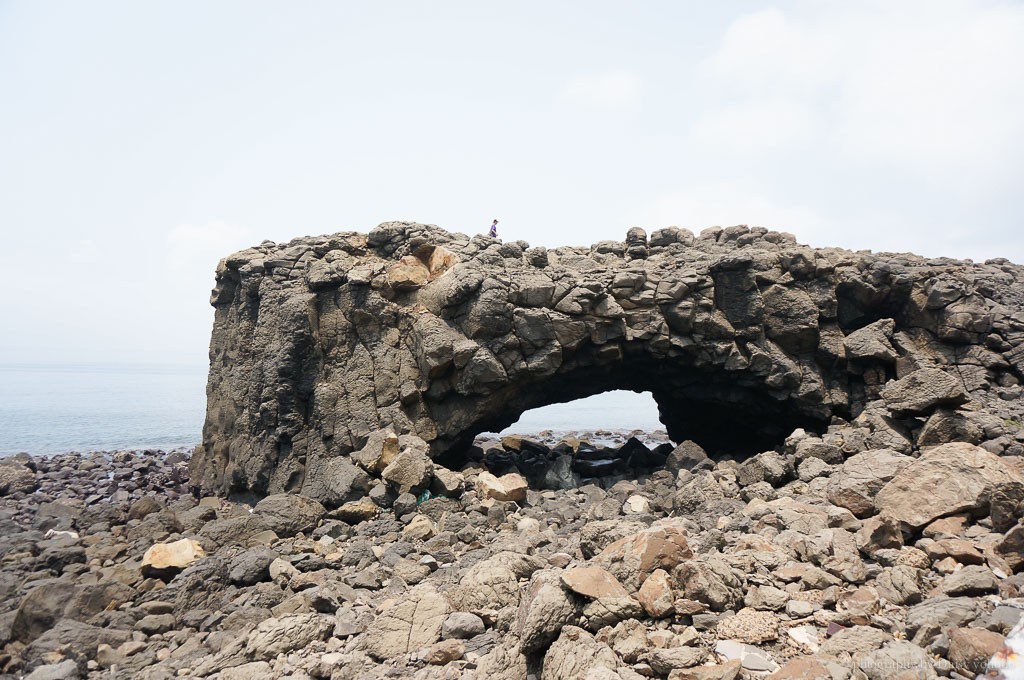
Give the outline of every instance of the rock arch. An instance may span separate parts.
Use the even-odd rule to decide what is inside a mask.
[[[1005,260],[979,264],[801,246],[789,235],[746,226],[708,229],[696,236],[684,229],[630,230],[625,241],[554,249],[452,233],[427,224],[385,223],[368,234],[346,233],[250,248],[226,258],[218,266],[206,425],[192,462],[193,480],[213,491],[309,491],[335,461],[363,447],[371,433],[384,427],[423,438],[434,457],[463,448],[480,431],[499,431],[529,409],[616,389],[652,392],[671,438],[696,440],[711,452],[749,454],[772,448],[797,426],[823,431],[833,418],[857,418],[888,380],[925,365],[952,367],[967,392],[985,390],[1010,376],[1021,377],[1024,354],[1024,275]]]

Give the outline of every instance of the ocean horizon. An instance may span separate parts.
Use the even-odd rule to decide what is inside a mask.
[[[190,449],[200,443],[206,405],[207,366],[195,365],[155,364],[104,362],[80,363],[0,363],[0,458],[24,452],[33,455],[54,455],[73,451],[82,452],[153,449]],[[649,394],[616,391],[529,411],[502,433],[528,434],[549,431],[558,433],[588,431],[654,431],[664,428],[658,419],[657,408]]]

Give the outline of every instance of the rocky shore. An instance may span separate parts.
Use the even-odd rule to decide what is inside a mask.
[[[870,418],[836,422],[822,435],[796,431],[777,449],[743,459],[710,459],[693,441],[675,445],[629,438],[613,448],[594,445],[581,438],[480,440],[458,471],[430,462],[423,440],[379,431],[352,458],[361,466],[366,493],[333,509],[298,495],[278,494],[259,499],[201,497],[190,488],[187,454],[146,451],[0,459],[0,678],[463,678],[564,680],[666,678],[673,680],[900,678],[975,678],[1024,614],[1024,523],[1024,434],[1020,420],[960,411],[973,440],[910,448],[879,445],[879,429]]]

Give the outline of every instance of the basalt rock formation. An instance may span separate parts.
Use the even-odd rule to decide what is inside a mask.
[[[786,234],[746,226],[707,229],[697,237],[685,229],[629,230],[625,241],[553,249],[451,233],[427,224],[385,223],[367,234],[345,233],[249,248],[224,259],[217,269],[206,424],[191,464],[192,481],[213,492],[299,492],[325,500],[324,479],[362,474],[348,460],[382,430],[418,437],[429,445],[428,458],[446,463],[457,459],[479,432],[500,431],[527,410],[615,389],[651,392],[672,440],[693,440],[714,456],[754,454],[776,448],[796,428],[821,433],[837,421],[859,421],[874,447],[909,453],[924,444],[958,440],[983,441],[986,423],[1017,403],[1024,374],[1024,268],[999,259],[983,263],[805,247]]]

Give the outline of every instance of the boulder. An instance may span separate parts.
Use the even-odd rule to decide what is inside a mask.
[[[421,584],[413,588],[402,598],[380,613],[368,627],[364,641],[365,649],[370,656],[381,661],[394,658],[439,641],[443,624],[451,610],[448,600],[431,585]]]
[[[882,319],[849,333],[843,340],[846,357],[853,360],[874,360],[887,363],[894,363],[898,355],[891,342],[895,324],[894,319]]]
[[[703,662],[708,656],[708,651],[700,647],[679,646],[665,649],[652,649],[640,657],[659,675],[669,675],[676,670],[692,668]]]
[[[528,487],[528,482],[523,476],[516,473],[511,473],[498,477],[488,472],[483,472],[478,475],[476,482],[476,490],[481,497],[501,501],[511,501],[520,502],[525,500]]]
[[[707,467],[715,465],[701,446],[692,441],[688,440],[676,446],[668,456],[664,465],[664,468],[672,472],[677,472],[680,470],[692,470],[699,467]]]
[[[29,674],[25,676],[25,680],[77,680],[82,677],[75,661],[70,659],[56,663],[39,666]]]
[[[938,677],[933,667],[932,661],[927,652],[917,645],[903,641],[888,642],[882,649],[867,652],[857,660],[857,667],[868,680],[931,680]]]
[[[36,662],[46,658],[65,658],[74,660],[79,667],[86,667],[88,661],[95,659],[99,645],[106,645],[116,648],[130,639],[132,635],[130,631],[107,627],[94,626],[67,618],[60,621],[29,644],[22,653],[23,658]]]
[[[334,622],[332,618],[318,614],[295,614],[276,618],[270,618],[261,622],[247,636],[245,642],[246,653],[258,660],[269,660],[297,649],[303,649],[316,640],[323,640],[329,637],[334,628]]]
[[[429,268],[419,258],[412,256],[402,257],[396,264],[390,266],[387,271],[387,281],[394,290],[413,290],[422,286],[428,281],[430,274]]]
[[[155,544],[148,549],[143,556],[141,564],[141,571],[143,575],[149,577],[164,578],[171,577],[206,556],[205,550],[197,541],[190,539],[183,539],[173,542]]]
[[[363,498],[358,500],[346,502],[332,512],[332,516],[353,525],[375,518],[380,512],[380,507],[369,498]]]
[[[901,469],[898,474],[879,491],[875,498],[875,504],[880,511],[914,529],[918,529],[940,517],[964,511],[987,514],[991,490],[1009,482],[1022,482],[1021,475],[1006,465],[999,457],[971,444],[956,442],[935,447],[926,451],[920,457]]]
[[[485,633],[485,625],[482,619],[478,616],[474,614],[466,612],[454,612],[447,617],[442,626],[441,635],[443,639],[468,639]]]
[[[211,520],[200,529],[199,536],[203,543],[210,545],[214,549],[232,545],[248,547],[265,543],[260,537],[270,530],[261,516],[247,514],[242,516]]]
[[[979,628],[954,628],[949,633],[949,650],[948,657],[955,670],[968,677],[981,674],[987,666],[989,659],[1002,648],[1005,638],[1002,634]]]
[[[37,638],[52,627],[65,616],[76,589],[74,584],[58,580],[53,580],[36,585],[30,590],[20,602],[11,625],[10,638],[27,643]]]
[[[676,669],[671,671],[668,676],[668,680],[737,680],[742,669],[742,662],[737,659],[722,664],[706,665],[683,669]]]
[[[15,493],[30,493],[35,490],[38,484],[36,474],[33,470],[15,461],[5,461],[0,458],[0,497]]]
[[[426,660],[428,664],[441,666],[446,665],[463,657],[465,653],[465,645],[461,640],[451,639],[446,639],[432,645],[428,650],[426,656]]]
[[[234,558],[231,563],[229,577],[232,583],[241,586],[250,586],[270,578],[269,570],[270,564],[279,556],[267,547],[261,546],[246,551]]]
[[[967,597],[931,597],[906,611],[906,636],[917,644],[927,645],[939,634],[951,628],[964,626],[975,620],[983,610],[981,604],[978,600]]]
[[[875,496],[901,470],[912,462],[913,458],[888,449],[878,449],[864,452],[850,457],[830,478],[827,490],[828,500],[835,505],[848,509],[857,517],[862,518],[876,513]]]
[[[461,579],[449,590],[448,595],[454,608],[459,611],[473,611],[493,607],[519,606],[519,587],[516,573],[507,565],[498,560],[493,559],[478,563],[469,569]]]
[[[721,612],[734,608],[737,604],[742,602],[744,581],[741,573],[729,565],[721,556],[709,555],[683,562],[675,572],[675,580],[679,583],[686,598],[701,602],[713,611]]]
[[[640,679],[640,677],[625,666],[608,646],[597,641],[592,635],[581,629],[574,626],[566,626],[557,639],[544,654],[543,667],[540,680],[576,680],[583,678],[597,680]]]
[[[564,627],[572,623],[582,610],[582,604],[578,598],[562,586],[561,575],[557,570],[541,570],[533,574],[529,586],[521,598],[514,626],[523,653],[528,654],[536,653],[548,647],[559,635]]]
[[[967,402],[967,397],[962,381],[949,373],[937,368],[921,368],[900,379],[887,384],[880,393],[887,407],[897,417],[919,416],[928,414],[938,407],[954,407]]]
[[[327,508],[335,508],[346,503],[359,500],[369,492],[371,483],[369,475],[346,458],[336,457],[324,462],[316,475],[306,479],[302,490],[303,494],[321,503]]]
[[[1024,566],[1024,524],[1017,524],[1008,531],[994,546],[994,551],[998,556],[1004,560],[1011,569],[1018,571]]]
[[[631,592],[637,591],[650,574],[658,569],[669,571],[693,556],[686,538],[686,531],[681,523],[673,520],[667,520],[631,536],[620,539],[607,547],[594,559],[594,563],[608,571]]]
[[[669,574],[664,569],[656,569],[648,577],[641,586],[637,594],[637,598],[646,613],[653,618],[663,618],[670,615],[674,610],[674,594],[672,590]]]
[[[268,529],[276,533],[279,537],[284,538],[290,537],[300,533],[308,533],[312,531],[326,512],[324,506],[315,500],[297,494],[275,494],[260,500],[253,509],[253,515],[261,519]]]
[[[361,449],[355,451],[350,454],[351,459],[357,463],[368,472],[379,474],[398,454],[400,450],[399,438],[391,429],[381,429],[370,433],[366,442]]]
[[[433,474],[433,464],[425,452],[416,448],[410,447],[402,450],[381,473],[381,477],[392,484],[401,493],[407,493],[425,488],[429,483]]]

